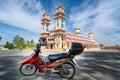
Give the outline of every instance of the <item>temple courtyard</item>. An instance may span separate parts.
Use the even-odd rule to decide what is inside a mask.
[[[106,51],[98,52],[94,51],[96,52],[84,52],[80,55],[76,56],[75,58],[80,67],[80,69],[77,69],[74,78],[70,80],[119,80],[120,78],[120,52],[118,51]],[[35,75],[31,76],[26,76],[22,75],[19,71],[20,62],[28,57],[29,57],[32,52],[33,51],[17,50],[0,50],[0,80],[44,80],[43,77],[45,75],[38,72]],[[60,76],[53,74],[50,76],[50,80],[68,80],[66,79],[60,78]],[[51,51],[47,50],[49,51],[43,51],[43,53],[42,54],[46,56],[50,53],[50,54],[61,53],[58,51]]]

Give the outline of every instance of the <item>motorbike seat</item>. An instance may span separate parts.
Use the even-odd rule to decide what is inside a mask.
[[[66,53],[58,53],[60,54],[56,54],[48,55],[48,59],[51,61],[55,61],[60,59],[68,57],[68,54]]]

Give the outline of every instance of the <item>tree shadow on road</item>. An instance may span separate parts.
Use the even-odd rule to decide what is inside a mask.
[[[8,57],[0,57],[0,79],[5,80],[17,80],[19,76],[18,74],[19,72],[19,67],[18,69],[19,65],[18,62],[20,62],[20,59],[25,57],[21,56],[10,56]]]
[[[89,55],[83,56],[86,58],[82,59],[81,59],[77,61],[79,64],[81,68],[76,72],[81,74],[77,74],[78,77],[79,75],[79,79],[77,80],[119,80],[120,78],[120,61],[119,63],[120,59],[120,53],[114,53],[116,54],[112,53],[100,53],[102,54],[98,53],[89,53]]]
[[[69,79],[72,80],[119,80],[120,78],[120,54],[116,53],[118,54],[111,54],[113,53],[109,54],[110,53],[104,54],[96,54],[98,53],[94,54],[95,53],[91,54],[90,53],[85,56],[84,55],[84,59],[81,59],[77,60],[78,64],[80,65],[80,69],[78,69],[76,70],[76,74],[73,79]],[[44,74],[41,74],[37,72],[35,75],[31,76],[26,76],[22,75],[19,71],[19,66],[20,66],[19,62],[27,58],[27,55],[26,57],[24,56],[11,56],[7,57],[0,57],[0,79],[3,80],[43,80]],[[50,80],[68,80],[66,79],[60,78],[60,76],[52,74],[50,77]]]

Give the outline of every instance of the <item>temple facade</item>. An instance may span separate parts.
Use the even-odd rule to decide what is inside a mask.
[[[68,32],[65,28],[66,27],[65,23],[66,19],[66,14],[63,7],[62,6],[58,6],[56,9],[56,11],[54,15],[55,23],[55,27],[51,30],[50,31],[51,27],[50,28],[51,21],[49,15],[50,14],[43,14],[43,16],[41,20],[42,28],[41,36],[39,37],[44,38],[46,38],[48,41],[48,45],[45,47],[43,48],[46,49],[61,50],[67,50],[71,47],[71,43],[74,42],[79,42],[83,44],[86,50],[92,50],[99,49],[99,43],[98,43],[94,40],[93,33],[91,32],[88,33],[88,37],[84,37],[82,36],[80,31],[80,27],[75,27],[75,32],[73,33]]]

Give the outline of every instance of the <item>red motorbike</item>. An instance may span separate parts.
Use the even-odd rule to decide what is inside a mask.
[[[21,64],[20,69],[19,69],[22,74],[27,76],[34,75],[32,74],[36,73],[37,69],[40,73],[45,73],[46,77],[45,77],[46,79],[49,78],[50,74],[53,73],[57,74],[64,78],[70,79],[71,77],[72,79],[75,74],[76,67],[79,67],[74,59],[73,59],[75,55],[81,54],[82,53],[84,49],[82,44],[80,43],[73,42],[71,48],[68,53],[61,53],[57,54],[49,55],[46,57],[43,56],[38,53],[41,53],[41,46],[45,46],[47,44],[46,39],[40,39],[39,42],[41,42],[37,44],[33,52],[33,53],[30,58],[28,58],[21,62]]]

